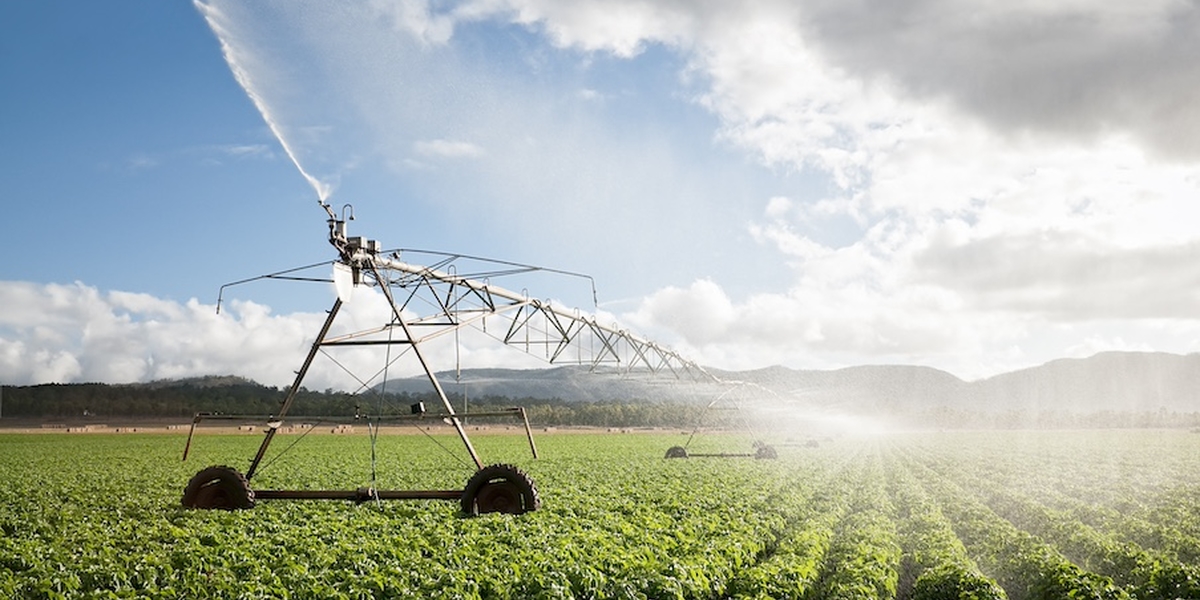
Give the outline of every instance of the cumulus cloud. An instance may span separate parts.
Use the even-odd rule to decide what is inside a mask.
[[[842,2],[660,3],[624,2],[600,16],[600,3],[510,2],[516,21],[540,28],[557,45],[630,57],[652,43],[670,46],[688,58],[689,76],[705,83],[695,100],[721,118],[720,138],[777,167],[825,171],[835,185],[824,198],[764,198],[765,213],[748,231],[787,262],[794,275],[786,293],[753,294],[736,303],[711,279],[686,288],[666,288],[646,298],[634,318],[647,327],[664,326],[702,354],[745,363],[734,355],[782,363],[829,363],[831,357],[934,361],[980,375],[1011,361],[1036,361],[1043,350],[1075,335],[1093,347],[1197,347],[1188,334],[1166,335],[1163,327],[1194,332],[1199,237],[1187,225],[1200,217],[1193,201],[1200,189],[1200,105],[1180,100],[1200,95],[1199,6],[1187,2],[1017,3],[906,1],[882,6]],[[1116,322],[1128,326],[1138,340],[1113,334]]]
[[[452,16],[435,14],[429,2],[421,0],[403,0],[396,2],[377,0],[369,0],[368,4],[372,10],[389,19],[394,29],[407,33],[427,44],[444,44],[452,34],[455,20]]]
[[[68,382],[100,382],[123,383],[166,378],[229,373],[246,376],[271,384],[284,384],[280,377],[289,371],[280,358],[301,356],[304,337],[319,323],[317,315],[272,316],[267,307],[247,302],[235,302],[219,316],[212,307],[192,300],[183,304],[142,294],[117,291],[105,292],[78,282],[70,285],[6,282],[0,291],[4,305],[19,308],[0,317],[0,378],[12,383]]]
[[[417,140],[413,145],[415,151],[419,154],[426,157],[453,158],[470,158],[480,156],[484,154],[483,148],[471,142],[441,139]]]
[[[697,70],[713,81],[707,100],[743,134],[772,138],[774,129],[798,127],[810,137],[784,136],[799,146],[836,139],[840,129],[861,135],[860,125],[886,129],[906,126],[890,106],[895,102],[946,104],[1002,134],[1049,133],[1088,143],[1115,134],[1127,134],[1158,154],[1189,159],[1200,158],[1200,120],[1190,99],[1200,94],[1200,39],[1194,33],[1200,25],[1200,6],[1179,0],[1047,3],[928,0],[908,0],[881,5],[849,2],[763,0],[732,5],[718,2],[576,2],[567,4],[544,0],[512,0],[507,7],[515,21],[540,27],[559,45],[632,56],[649,43],[668,44],[689,53]],[[813,146],[808,153],[831,154],[827,143]],[[499,12],[503,2],[476,2]],[[768,157],[790,149],[764,147]]]
[[[1119,318],[1138,319],[1171,318],[1193,319],[1200,316],[1195,291],[1200,284],[1200,241],[1123,250],[1105,240],[1053,231],[1039,234],[999,236],[955,244],[939,239],[919,254],[914,261],[917,276],[959,291],[978,307],[1044,314],[1059,320],[1082,320],[1098,318]]]
[[[653,46],[680,58],[679,94],[716,118],[713,140],[781,173],[817,174],[828,184],[757,197],[763,211],[743,230],[782,264],[769,290],[734,287],[723,272],[648,293],[634,311],[617,317],[645,330],[661,332],[708,364],[731,368],[778,364],[837,367],[860,362],[915,362],[953,369],[962,376],[983,375],[1089,348],[1197,349],[1195,297],[1200,214],[1200,98],[1200,6],[1176,0],[1058,3],[910,0],[879,4],[819,0],[673,1],[470,0],[446,5],[431,2],[369,3],[370,15],[391,18],[387,37],[363,25],[357,11],[325,9],[299,30],[318,56],[390,76],[353,80],[351,72],[324,65],[329,89],[353,90],[353,109],[375,131],[402,134],[393,163],[426,169],[438,158],[480,158],[512,194],[516,214],[538,206],[540,216],[565,225],[583,222],[598,230],[618,231],[606,217],[632,206],[583,200],[634,195],[610,186],[614,176],[673,166],[649,135],[628,146],[604,143],[603,129],[562,118],[555,103],[487,69],[474,69],[454,45],[470,26],[521,26],[586,64],[598,52],[632,62]],[[689,176],[651,186],[653,191],[684,188]],[[59,346],[46,346],[45,365],[57,364]],[[611,157],[636,147],[636,164]],[[588,98],[607,98],[611,90],[589,87]],[[647,219],[656,206],[645,201],[636,212]],[[575,205],[547,202],[567,195]],[[687,207],[698,214],[714,206]]]
[[[911,284],[883,290],[866,285],[827,288],[795,286],[786,293],[759,294],[726,304],[722,320],[701,309],[720,290],[685,288],[649,296],[626,319],[647,331],[657,331],[678,350],[704,364],[729,369],[749,369],[778,364],[795,368],[830,369],[862,364],[916,364],[942,368],[969,380],[1046,362],[1063,356],[1086,356],[1102,350],[1152,350],[1182,353],[1200,352],[1200,328],[1194,315],[1150,318],[1096,317],[1100,313],[1112,314],[1112,306],[1067,305],[1074,297],[1059,301],[1059,313],[1047,315],[1044,305],[1032,311],[1017,300],[1008,301],[1012,308],[982,306],[971,298],[937,286]],[[682,306],[694,309],[683,313],[697,315],[697,320],[684,322],[676,311]],[[1097,298],[1095,304],[1115,303]]]
[[[274,158],[274,153],[269,145],[263,144],[235,144],[223,146],[220,149],[223,153],[236,158]]]
[[[157,157],[145,154],[139,154],[129,158],[126,163],[129,171],[142,171],[152,169],[161,165],[161,160]]]
[[[806,2],[803,31],[829,62],[856,76],[887,81],[907,95],[924,100],[945,101],[988,124],[993,131],[1013,133],[1048,132],[1087,144],[1113,133],[1127,134],[1156,153],[1177,158],[1200,159],[1200,122],[1194,104],[1180,101],[1200,94],[1200,64],[1190,58],[1200,54],[1200,8],[1195,3],[1173,0],[1104,2],[1015,2],[999,4],[983,1],[910,0],[879,5],[833,2]]]
[[[0,285],[0,304],[12,308],[0,316],[0,380],[9,385],[92,382],[123,383],[213,375],[238,375],[272,386],[289,386],[327,314],[322,313],[275,314],[269,306],[245,300],[227,300],[218,315],[214,306],[192,299],[182,303],[141,293],[106,291],[78,282],[68,285],[7,281]],[[361,386],[380,384],[384,375],[391,378],[421,374],[420,366],[412,352],[399,347],[388,354],[378,347],[325,348],[314,363],[302,385],[311,389],[329,388],[358,391]],[[542,363],[487,336],[465,333],[462,337],[444,336],[421,343],[427,359],[435,370],[451,370],[460,365],[528,367]],[[357,288],[352,301],[344,304],[330,333],[331,337],[376,328],[390,320],[390,308],[384,296],[371,288]]]
[[[633,323],[661,326],[683,334],[685,342],[692,346],[721,342],[730,332],[730,323],[735,317],[735,310],[731,301],[720,287],[710,280],[700,280],[685,289],[669,287],[656,292],[642,303],[643,314],[634,316]]]

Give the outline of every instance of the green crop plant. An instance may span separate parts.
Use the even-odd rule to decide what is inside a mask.
[[[176,434],[0,433],[0,598],[399,598],[794,599],[895,598],[899,600],[1117,598],[1165,598],[1194,596],[1194,542],[1200,534],[1200,473],[1190,466],[1200,451],[1200,437],[1182,432],[1111,432],[897,434],[870,438],[842,438],[818,447],[782,447],[777,460],[727,459],[663,460],[663,449],[682,442],[679,433],[553,433],[539,436],[540,459],[532,460],[518,432],[478,435],[477,444],[490,459],[516,463],[538,480],[542,509],[522,515],[462,516],[457,503],[433,501],[262,501],[247,511],[204,511],[180,507],[181,489],[200,464],[241,464],[258,443],[255,435],[206,435],[186,463],[179,461],[183,437]],[[315,490],[372,484],[369,436],[313,436],[285,455],[270,458],[251,485]],[[431,451],[423,435],[382,435],[374,448],[380,487],[454,489],[473,471],[453,456]]]

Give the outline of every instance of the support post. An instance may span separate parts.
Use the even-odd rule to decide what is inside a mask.
[[[195,430],[198,423],[201,421],[202,413],[196,413],[191,424],[182,457],[182,461],[186,461],[188,457]]]
[[[532,455],[534,459],[538,459],[538,454],[525,409],[522,405],[521,407],[517,407],[524,424],[524,425]]]
[[[269,445],[292,404],[306,374],[328,333],[342,304],[340,297],[334,303],[302,366],[296,373],[296,377],[275,418],[268,426],[264,439],[250,465],[245,475],[247,480],[251,479],[262,460]]]

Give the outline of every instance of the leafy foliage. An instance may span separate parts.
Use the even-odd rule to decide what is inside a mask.
[[[259,444],[256,435],[208,435],[196,441],[190,461],[178,462],[183,438],[173,434],[0,434],[0,598],[460,598],[845,599],[849,598],[950,599],[1174,598],[1195,596],[1195,570],[1179,552],[1195,534],[1200,482],[1190,465],[1200,441],[1184,432],[971,436],[951,434],[841,440],[816,448],[782,447],[779,459],[662,459],[663,448],[682,443],[679,434],[567,434],[540,436],[541,460],[530,461],[523,437],[512,435],[476,435],[476,446],[489,462],[516,462],[536,480],[544,508],[524,515],[465,518],[448,502],[263,501],[250,511],[199,511],[180,508],[179,495],[190,476],[207,464],[243,464]],[[457,489],[474,470],[421,435],[381,435],[374,446],[377,470],[373,480],[369,436],[312,435],[288,452],[270,456],[251,484],[257,489],[351,489],[366,484],[385,489]],[[707,436],[714,447],[746,442],[735,436]],[[1128,472],[1128,477],[1099,477],[1107,471]],[[1163,537],[1175,523],[1178,537]],[[451,449],[455,439],[434,440]]]

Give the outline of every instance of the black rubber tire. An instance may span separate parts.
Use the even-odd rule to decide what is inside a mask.
[[[673,446],[666,451],[665,458],[669,459],[676,458],[688,458],[688,454],[686,448],[679,446]]]
[[[205,509],[236,510],[253,508],[255,502],[254,493],[244,475],[232,467],[224,466],[210,466],[197,473],[189,482],[184,491],[181,502],[183,506],[188,508]]]
[[[461,503],[463,513],[473,516],[496,512],[510,514],[522,514],[540,508],[540,498],[533,480],[525,473],[513,465],[505,464],[496,464],[485,467],[474,474],[469,480],[463,492]]]
[[[776,449],[772,446],[766,444],[762,444],[757,448],[755,456],[756,459],[777,459],[778,455]]]

